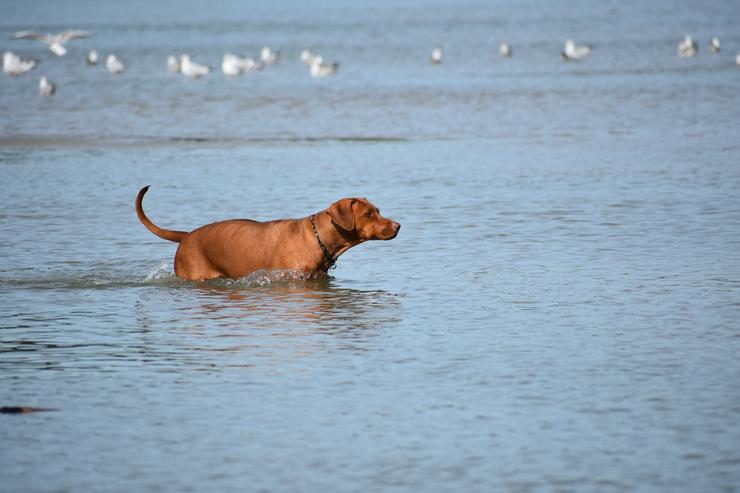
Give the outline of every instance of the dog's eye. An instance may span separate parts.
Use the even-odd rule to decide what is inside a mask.
[[[364,216],[368,217],[372,216],[373,212],[374,211],[369,211],[365,213]]]

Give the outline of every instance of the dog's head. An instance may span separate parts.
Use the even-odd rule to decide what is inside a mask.
[[[396,237],[402,225],[381,215],[379,209],[365,198],[344,198],[331,205],[327,211],[331,218],[334,225],[343,231],[356,234],[361,240],[389,240]]]

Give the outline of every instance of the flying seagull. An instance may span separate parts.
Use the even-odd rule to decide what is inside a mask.
[[[55,35],[47,34],[42,34],[31,31],[21,31],[17,32],[12,35],[12,39],[29,39],[42,41],[47,44],[49,48],[55,55],[60,56],[65,55],[67,51],[64,45],[68,41],[79,38],[84,38],[92,36],[92,32],[77,30],[67,30]]]

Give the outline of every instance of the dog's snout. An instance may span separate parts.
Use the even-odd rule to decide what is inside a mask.
[[[397,232],[399,231],[401,227],[400,223],[398,223],[394,221],[393,223],[393,227]]]

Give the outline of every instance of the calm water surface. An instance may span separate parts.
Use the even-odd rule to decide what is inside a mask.
[[[0,46],[42,62],[32,74],[0,82],[0,404],[55,408],[55,412],[0,416],[0,479],[4,491],[608,491],[737,491],[740,487],[740,191],[740,69],[733,64],[740,47],[740,8],[732,2],[575,2],[345,6],[262,5],[181,3],[175,4],[20,1],[3,3],[2,33],[29,28],[52,32],[71,27],[95,30],[95,38],[70,42],[68,56],[54,60],[39,44],[0,38]],[[303,281],[280,271],[209,284],[179,281],[172,270],[175,245],[156,238],[139,223],[132,208],[135,194],[142,185],[152,184],[144,208],[163,227],[188,230],[218,219],[304,217],[345,196],[366,196],[403,227],[395,241],[365,243],[344,255],[327,281]],[[183,52],[217,68],[224,51],[255,54],[264,43],[284,52],[281,64],[231,81],[218,73],[196,82],[165,72],[166,56]],[[342,63],[337,78],[312,81],[296,56],[306,46]],[[130,67],[120,78],[83,64],[90,48],[118,53]],[[592,58],[568,65],[558,55],[567,37],[596,45]],[[678,59],[675,44],[688,32],[702,43],[697,58]],[[56,97],[40,99],[35,88],[41,74],[59,84]],[[444,64],[434,68],[425,61],[436,43],[446,48]],[[495,53],[504,39],[514,46],[514,58],[502,61]],[[723,52],[710,56],[705,44],[715,35],[722,39]]]

